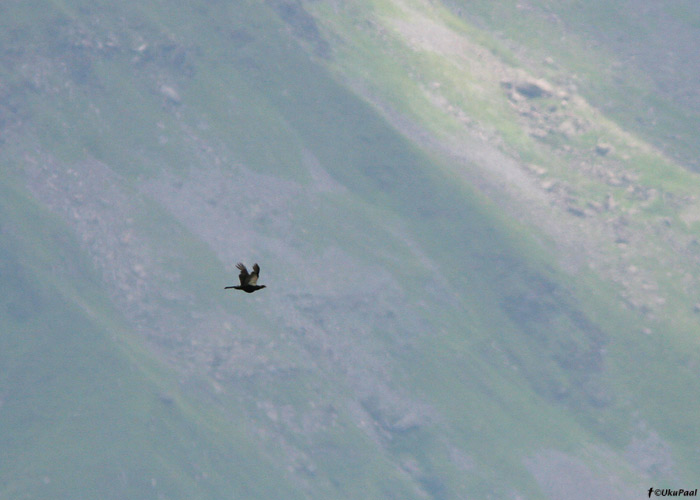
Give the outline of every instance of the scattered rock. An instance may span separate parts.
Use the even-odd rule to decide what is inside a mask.
[[[158,399],[162,404],[166,406],[171,407],[175,405],[175,401],[174,397],[169,394],[165,392],[162,392],[158,394]]]
[[[578,217],[585,217],[586,215],[585,211],[581,208],[575,205],[571,204],[567,205],[567,211],[572,214]]]
[[[551,84],[542,79],[536,79],[532,78],[519,82],[514,85],[515,90],[521,95],[529,99],[549,97],[553,94],[554,90]]]
[[[630,243],[630,230],[624,225],[619,224],[614,222],[613,226],[613,230],[615,238],[615,243],[620,244],[626,244]]]
[[[530,172],[538,176],[542,176],[546,174],[548,172],[545,168],[535,164],[524,164],[525,168]]]
[[[595,146],[595,151],[598,155],[602,156],[606,156],[607,155],[613,150],[613,146],[607,143],[601,142],[600,142]]]
[[[606,179],[605,180],[608,185],[618,187],[618,186],[622,186],[624,184],[622,180],[614,173],[610,171],[606,171],[605,174]]]
[[[538,139],[546,139],[549,134],[548,130],[541,128],[535,128],[530,131],[530,135]]]
[[[170,102],[174,104],[181,104],[182,100],[178,92],[171,86],[164,84],[162,84],[159,89],[160,93]]]
[[[647,428],[646,424],[643,423],[638,426],[640,435],[634,436],[628,446],[626,447],[625,454],[629,461],[639,470],[647,474],[654,476],[660,476],[668,478],[675,476],[675,466],[670,446],[654,431]],[[645,328],[644,333],[648,335],[652,333],[649,328]]]
[[[552,191],[555,187],[557,183],[551,179],[547,179],[547,180],[542,181],[540,185],[545,191]]]
[[[566,498],[570,500],[582,500],[592,498],[614,498],[622,500],[629,500],[636,498],[634,494],[630,493],[629,488],[618,476],[605,472],[603,463],[587,462],[575,456],[554,449],[544,449],[537,452],[524,460],[525,465],[532,474],[547,498]],[[603,451],[596,451],[601,456],[605,456]]]
[[[604,206],[606,210],[611,211],[615,210],[617,206],[617,204],[612,194],[613,193],[608,193],[605,200]]]
[[[602,212],[604,208],[602,203],[601,203],[591,200],[587,202],[587,207],[588,207],[598,213]]]
[[[557,131],[567,137],[573,136],[577,134],[578,128],[574,122],[574,121],[567,119],[561,122],[557,128]]]
[[[513,88],[513,82],[510,80],[506,79],[502,79],[500,82],[500,86],[504,89],[509,90]]]

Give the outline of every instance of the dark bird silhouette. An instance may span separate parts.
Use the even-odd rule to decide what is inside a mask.
[[[239,277],[240,281],[240,285],[236,286],[228,286],[224,289],[233,289],[242,290],[248,293],[253,293],[254,291],[267,287],[264,285],[257,285],[257,281],[259,276],[260,268],[256,262],[253,266],[253,272],[249,273],[246,267],[242,263],[238,263],[236,266],[240,271]]]

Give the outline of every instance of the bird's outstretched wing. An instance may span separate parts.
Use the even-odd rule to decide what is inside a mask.
[[[240,271],[239,275],[240,283],[241,286],[244,286],[250,282],[250,276],[247,269],[244,264],[243,264],[239,262],[235,265]]]
[[[260,268],[258,264],[256,262],[253,266],[253,272],[249,275],[248,282],[251,285],[256,285],[259,277]]]

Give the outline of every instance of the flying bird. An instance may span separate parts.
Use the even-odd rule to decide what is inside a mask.
[[[252,293],[255,291],[266,287],[266,285],[257,285],[260,269],[259,265],[256,262],[253,266],[253,272],[250,274],[244,264],[238,263],[236,266],[240,271],[239,277],[240,281],[240,285],[234,286],[228,286],[224,289],[233,289],[242,290],[248,293]]]

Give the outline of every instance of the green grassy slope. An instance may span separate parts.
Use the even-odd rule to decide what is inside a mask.
[[[0,417],[2,448],[0,498],[216,498],[232,496],[244,498],[301,497],[293,486],[281,479],[281,473],[261,477],[262,471],[274,470],[275,466],[262,455],[240,420],[234,428],[219,407],[204,412],[177,382],[177,375],[147,352],[141,342],[124,335],[124,325],[114,322],[115,315],[89,263],[64,225],[12,187],[4,184],[0,209],[2,236],[2,330],[0,355],[2,407]]]
[[[689,273],[695,274],[694,259],[676,268],[665,261],[641,260],[643,267],[666,277],[664,285],[674,289],[665,305],[679,314],[659,311],[659,315],[611,314],[603,302],[616,302],[615,293],[595,280],[587,284],[598,291],[593,302],[571,292],[570,283],[561,287],[562,276],[552,278],[541,264],[528,264],[512,259],[506,242],[494,241],[475,261],[483,269],[500,272],[484,273],[478,283],[488,283],[496,292],[479,311],[486,313],[499,300],[507,317],[518,325],[517,333],[505,333],[504,346],[539,393],[569,401],[585,424],[622,450],[639,439],[639,421],[649,422],[675,444],[673,448],[684,456],[679,462],[681,469],[695,460],[695,453],[685,440],[695,441],[693,417],[697,409],[680,388],[694,380],[693,372],[698,351],[696,318],[691,310],[693,295],[688,293]],[[566,170],[581,158],[580,152],[592,149],[597,138],[619,134],[604,117],[584,111],[588,119],[594,119],[592,134],[546,139],[543,146],[519,130],[500,88],[504,78],[514,78],[508,67],[531,63],[527,51],[515,58],[502,41],[452,18],[440,8],[420,2],[374,2],[374,10],[313,6],[329,32],[338,36],[336,69],[389,115],[403,113],[437,135],[457,134],[454,117],[464,110],[478,132],[500,136],[502,146],[524,160],[540,162],[561,175],[574,177],[572,193],[588,197],[589,179]],[[631,138],[624,139],[635,156],[620,155],[652,186],[667,192],[666,196],[688,197],[692,201],[698,179]],[[575,43],[558,47],[544,30],[532,43],[549,40],[560,67],[552,75],[566,75],[566,71],[586,71],[591,78],[607,64]],[[528,24],[530,18],[517,16],[506,4],[487,7],[507,11],[510,17],[493,15],[493,29],[504,27],[504,18],[513,20],[509,33],[539,56],[545,50],[525,43],[529,29],[540,34],[536,24]],[[453,237],[444,248],[461,251],[441,253],[441,261],[464,271],[457,276],[479,275],[465,266],[477,252],[464,250],[464,241]],[[445,242],[457,226],[468,227],[471,218],[463,213],[424,240]],[[661,209],[667,215],[678,216],[672,204],[659,203],[638,216],[630,209],[630,218],[648,226]],[[545,62],[526,67],[530,72],[549,74]],[[485,330],[491,334],[509,329],[494,321]],[[635,109],[627,100],[609,97],[624,110]],[[674,229],[685,236],[689,228],[681,223]],[[477,242],[489,237],[471,229]],[[661,332],[660,336],[649,339],[639,333]],[[677,370],[668,368],[681,358],[685,360]],[[593,95],[599,90],[584,87],[581,93]],[[588,317],[576,309],[583,300]],[[693,128],[685,121],[681,127],[686,134]],[[679,383],[677,391],[661,389]],[[465,10],[479,10],[472,3]],[[560,154],[559,147],[574,154]],[[504,255],[491,253],[497,247]],[[659,255],[669,255],[667,247]],[[521,246],[514,254],[523,255]],[[657,472],[666,466],[658,463]],[[665,134],[659,130],[656,140]]]
[[[357,92],[361,82],[430,132],[454,130],[454,120],[426,105],[419,90],[433,71],[462,75],[435,56],[411,58],[395,39],[382,46],[366,18],[379,24],[386,2],[358,13],[296,2],[108,5],[94,2],[54,1],[40,9],[29,1],[2,4],[0,77],[7,104],[0,109],[8,141],[2,151],[1,241],[3,298],[0,405],[2,497],[113,498],[367,498],[548,497],[541,461],[556,449],[577,465],[561,460],[563,484],[574,484],[581,468],[595,479],[591,492],[635,488],[652,480],[695,477],[697,403],[674,394],[699,389],[692,377],[698,347],[680,331],[668,332],[672,342],[639,334],[648,323],[618,305],[616,292],[593,273],[565,274],[541,235],[500,213],[492,200],[456,179],[448,161],[414,141]],[[254,296],[222,295],[225,279],[233,278],[232,259],[259,259],[269,288]],[[547,153],[515,126],[503,131],[509,147],[522,146],[523,157],[544,158]],[[509,122],[501,101],[491,109],[474,105],[468,112],[497,130]],[[512,57],[497,42],[477,30],[468,33],[500,58]],[[472,89],[486,102],[498,93],[483,80]]]
[[[510,41],[528,50],[519,52],[529,58],[525,65],[546,67],[545,58],[552,58],[554,63],[549,70],[559,67],[574,76],[582,93],[609,116],[640,135],[684,165],[697,170],[698,149],[692,133],[700,123],[700,103],[693,88],[697,77],[697,51],[692,49],[698,42],[697,30],[699,15],[697,5],[687,0],[671,5],[662,5],[644,0],[637,0],[613,3],[598,1],[584,3],[563,2],[553,7],[546,2],[534,1],[525,6],[513,1],[491,2],[462,2],[458,0],[445,0],[445,4],[461,16],[495,33],[506,43]]]

